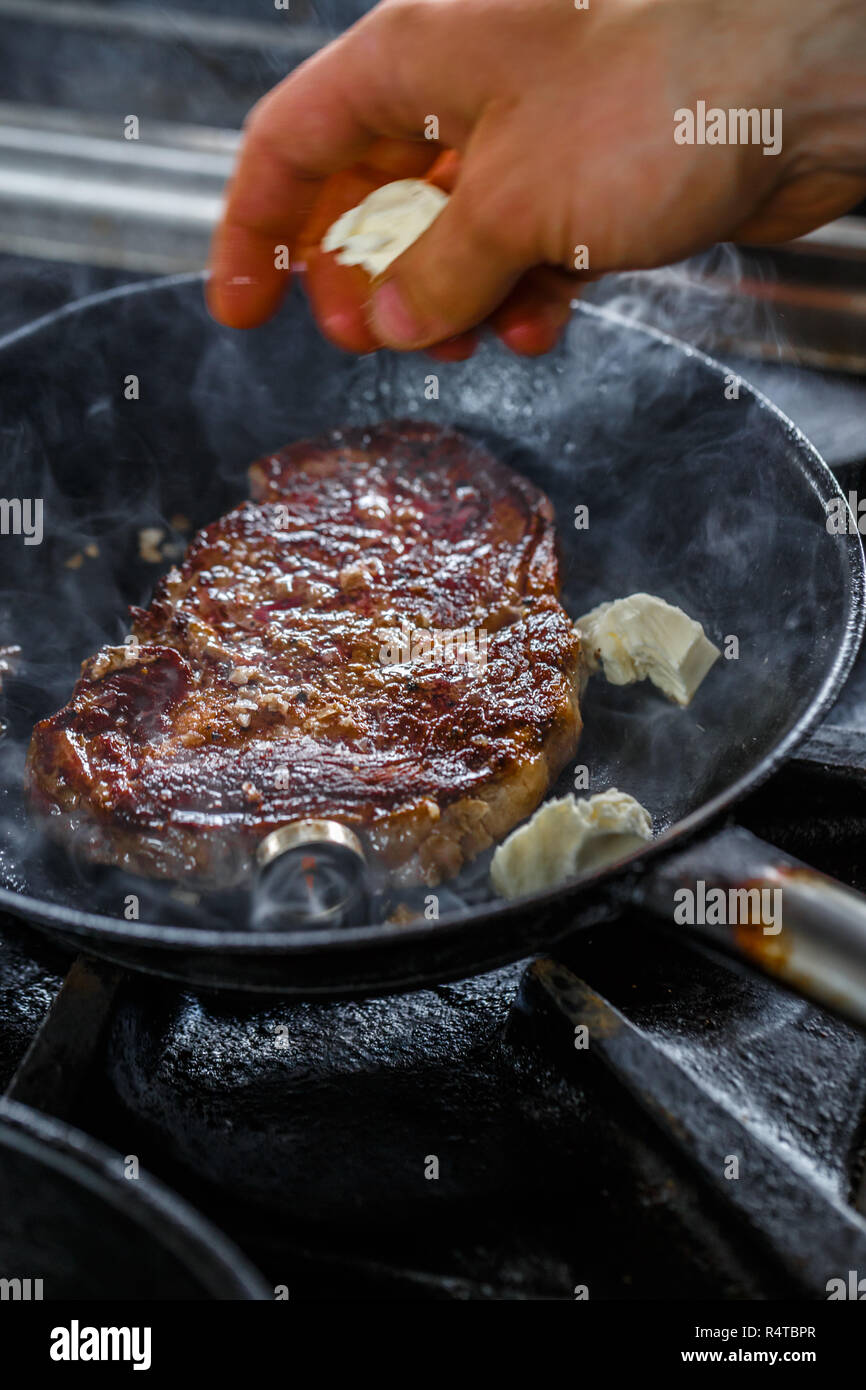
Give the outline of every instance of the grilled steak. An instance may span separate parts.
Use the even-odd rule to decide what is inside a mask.
[[[152,876],[192,879],[214,888],[244,880],[258,841],[273,828],[302,817],[332,818],[352,828],[400,881],[436,883],[493,843],[535,808],[576,747],[581,724],[578,705],[579,640],[559,602],[553,512],[546,496],[464,436],[432,426],[404,423],[342,432],[288,447],[251,467],[253,497],[198,533],[181,563],[162,578],[148,609],[132,609],[132,630],[125,646],[104,648],[85,663],[68,705],[35,727],[28,760],[30,792],[52,831],[91,858]]]

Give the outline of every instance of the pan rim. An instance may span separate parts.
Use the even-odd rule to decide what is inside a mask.
[[[467,925],[466,909],[403,925],[387,923],[304,932],[221,931],[217,929],[131,921],[120,924],[116,919],[44,901],[0,886],[0,908],[38,924],[57,929],[70,938],[85,937],[125,946],[141,945],[168,951],[285,957],[412,944],[454,936]],[[859,530],[838,536],[844,542],[850,612],[842,639],[812,701],[798,720],[754,768],[625,859],[577,880],[514,900],[493,901],[478,909],[491,924],[530,912],[539,915],[586,900],[630,869],[646,866],[676,849],[768,779],[820,723],[841,691],[858,655],[866,623],[866,560]],[[205,282],[206,272],[192,271],[136,281],[79,298],[0,337],[0,353],[80,312],[142,293]],[[759,389],[737,371],[738,384],[776,419],[798,451],[805,473],[822,501],[841,498],[849,512],[847,498],[829,465],[801,429]],[[654,326],[640,323],[611,308],[572,300],[571,309],[615,324],[672,348],[722,376],[731,369],[708,353]]]
[[[36,1148],[39,1160],[47,1167],[60,1170],[64,1161],[69,1167],[71,1177],[108,1206],[122,1210],[140,1230],[185,1267],[204,1290],[218,1278],[225,1292],[210,1294],[211,1298],[268,1301],[273,1297],[262,1275],[235,1243],[184,1198],[148,1170],[143,1175],[145,1181],[119,1188],[121,1154],[65,1120],[6,1097],[0,1097],[0,1144],[25,1155]],[[149,1218],[157,1219],[156,1236]]]

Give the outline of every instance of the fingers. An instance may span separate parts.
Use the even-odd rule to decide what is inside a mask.
[[[427,355],[435,360],[446,362],[456,362],[466,360],[473,355],[478,344],[478,334],[472,330],[459,335],[451,339],[427,348]]]
[[[459,152],[454,149],[445,149],[436,159],[426,175],[428,181],[450,194],[454,190],[461,163]]]
[[[448,203],[425,233],[391,265],[373,291],[368,316],[375,337],[386,346],[403,349],[426,347],[452,338],[484,321],[505,299],[523,272],[539,259],[526,232],[527,220],[521,209],[526,200],[515,184],[507,132],[496,114],[491,121],[482,117],[475,130]],[[486,139],[487,126],[496,132],[495,142]]]
[[[482,142],[483,157],[474,168],[469,156],[420,138],[427,105],[401,51],[402,93],[376,91],[374,74],[383,70],[381,50],[370,67],[369,45],[351,43],[352,32],[297,71],[255,109],[222,220],[214,239],[208,299],[214,316],[234,327],[251,327],[273,314],[289,285],[290,267],[301,268],[313,311],[326,337],[346,351],[369,352],[382,345],[434,348],[437,359],[456,362],[472,354],[478,340],[474,328],[492,313],[494,329],[512,350],[531,356],[550,349],[567,317],[567,294],[542,283],[543,271],[522,281],[521,275],[537,258],[521,241],[514,197],[505,197],[512,155]],[[345,266],[321,250],[321,238],[337,217],[383,183],[405,177],[427,177],[452,195],[434,226],[389,269],[383,285],[372,285],[360,267]],[[414,138],[373,136],[383,126],[392,131],[406,127]],[[467,134],[473,119],[468,109],[455,118]],[[469,146],[476,146],[485,117],[475,124]],[[503,136],[499,116],[491,125]],[[504,177],[497,177],[496,166],[506,165]]]
[[[521,259],[508,249],[491,246],[477,230],[473,221],[460,215],[464,204],[455,194],[429,230],[388,269],[384,282],[374,288],[369,308],[369,323],[379,343],[402,350],[424,347],[452,338],[482,322],[506,297],[522,270]]]
[[[438,146],[429,142],[411,142],[385,139],[376,142],[359,165],[332,175],[322,184],[318,197],[307,221],[299,234],[293,261],[304,261],[304,284],[315,316],[324,335],[337,346],[349,352],[368,353],[380,346],[369,328],[366,317],[366,305],[370,292],[370,279],[361,267],[340,264],[335,253],[324,253],[320,244],[324,233],[342,213],[358,204],[376,188],[393,179],[423,176],[437,158]]]
[[[450,109],[439,126],[450,143],[474,146],[491,108],[476,80],[480,65],[473,60],[461,74],[459,110],[454,107],[455,64],[467,63],[466,54],[454,48],[453,26],[439,23],[437,7],[417,8],[385,5],[294,73],[254,109],[212,249],[208,302],[216,318],[233,327],[252,327],[273,314],[288,287],[291,266],[302,265],[312,306],[326,336],[348,351],[367,352],[382,344],[405,348],[436,345],[440,360],[459,360],[475,349],[474,327],[501,306],[525,270],[536,260],[513,227],[515,198],[505,199],[495,166],[504,167],[514,193],[511,147],[487,149],[476,170],[467,156],[420,138],[428,111]],[[427,233],[388,270],[384,284],[372,286],[359,268],[343,266],[320,250],[321,237],[336,218],[378,186],[395,178],[426,176],[451,193],[448,205]],[[558,303],[525,294],[499,319],[504,340],[521,352],[543,351],[554,339],[564,317]],[[406,23],[424,28],[407,42]],[[427,61],[435,51],[448,62]]]
[[[288,255],[278,256],[276,247],[285,246],[295,253],[294,241],[313,209],[323,179],[367,157],[375,142],[396,148],[410,140],[422,144],[429,158],[440,146],[423,138],[429,112],[437,113],[444,139],[457,146],[469,136],[480,100],[476,61],[456,83],[454,65],[469,61],[443,7],[388,4],[378,6],[333,43],[298,68],[255,107],[249,118],[236,170],[228,188],[226,206],[213,240],[208,302],[216,318],[233,327],[252,327],[273,313],[289,284]],[[388,148],[381,149],[382,169],[390,178],[411,176],[399,154],[396,167],[388,167]]]
[[[422,176],[448,190],[454,189],[460,159],[455,151],[436,152],[410,141],[377,141],[359,165],[333,175],[324,182],[315,205],[300,235],[292,263],[303,262],[304,285],[323,335],[345,351],[367,353],[382,345],[368,324],[366,307],[372,282],[360,267],[340,265],[335,254],[321,251],[321,237],[338,217],[392,177]],[[580,278],[549,267],[538,267],[525,274],[488,322],[509,349],[526,357],[539,355],[552,349],[570,315],[570,302],[579,289]],[[466,331],[427,348],[429,356],[444,362],[462,361],[472,355],[478,343],[478,332]]]
[[[248,120],[238,162],[227,191],[226,206],[212,243],[208,303],[215,317],[232,327],[251,327],[272,314],[289,286],[288,254],[279,255],[280,245],[294,250],[294,241],[311,212],[324,177],[357,161],[369,151],[380,133],[418,137],[423,134],[424,109],[407,106],[389,86],[387,53],[375,55],[369,44],[357,39],[358,27],[302,65],[254,108]],[[382,142],[383,169],[391,178],[405,176],[388,166],[389,148],[403,142]],[[427,143],[425,168],[438,148]]]
[[[275,311],[289,285],[290,237],[295,224],[303,220],[314,196],[315,183],[292,177],[270,151],[248,142],[243,145],[240,162],[229,191],[227,205],[212,238],[206,295],[210,312],[221,322],[234,328],[249,328],[265,320]]]
[[[280,258],[277,246],[290,247],[312,208],[322,177],[340,164],[353,163],[372,143],[372,134],[351,114],[342,83],[340,64],[331,60],[327,48],[275,89],[250,114],[237,166],[228,188],[225,208],[212,245],[207,300],[214,316],[230,326],[244,328],[257,324],[274,312],[288,285],[289,251]],[[321,82],[319,101],[315,99],[312,84]]]
[[[580,280],[550,267],[539,267],[524,275],[500,308],[489,317],[488,324],[508,349],[518,355],[532,357],[552,351],[571,315],[571,304],[581,288]],[[478,344],[479,333],[471,331],[426,349],[429,356],[440,361],[461,361],[471,356]]]
[[[550,351],[558,340],[571,315],[571,301],[579,294],[580,282],[577,278],[550,267],[538,267],[524,275],[505,302],[491,317],[491,328],[508,348],[519,355],[538,356]]]

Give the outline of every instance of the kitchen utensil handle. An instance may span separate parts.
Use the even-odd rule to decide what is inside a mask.
[[[638,881],[633,897],[640,904],[669,921],[672,929],[721,949],[821,1005],[825,1006],[866,1027],[866,897],[764,842],[741,827],[731,826],[666,858]]]

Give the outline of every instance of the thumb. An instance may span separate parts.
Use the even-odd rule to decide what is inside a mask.
[[[389,266],[382,280],[375,285],[367,311],[371,331],[382,344],[403,350],[424,347],[447,340],[483,321],[502,303],[530,261],[506,229],[518,221],[516,210],[504,211],[502,195],[493,200],[483,195],[484,182],[464,167],[454,192],[440,214],[420,238]]]

